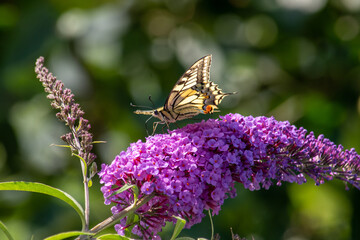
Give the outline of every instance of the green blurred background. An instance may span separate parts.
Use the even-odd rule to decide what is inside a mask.
[[[110,163],[116,154],[126,149],[129,144],[146,136],[144,123],[146,116],[133,115],[130,103],[152,106],[147,97],[151,95],[156,106],[161,106],[175,82],[192,63],[206,54],[213,54],[211,77],[225,91],[238,91],[237,95],[226,98],[220,106],[221,114],[232,112],[257,116],[274,116],[279,120],[287,120],[296,125],[326,136],[336,143],[359,150],[360,136],[360,65],[360,0],[208,0],[98,1],[82,0],[18,1],[4,0],[0,5],[0,181],[20,180],[42,182],[64,190],[83,203],[83,196],[79,162],[75,157],[70,157],[69,150],[49,146],[62,143],[59,136],[67,132],[66,127],[56,119],[40,83],[35,79],[34,66],[36,58],[43,55],[50,70],[72,90],[91,123],[95,140],[106,140],[106,144],[96,144],[97,162]],[[242,237],[277,240],[338,239],[360,239],[360,192],[352,187],[348,192],[340,181],[334,181],[317,187],[310,181],[303,185],[288,184],[265,191],[250,192],[238,185],[238,197],[226,201],[220,214],[214,217],[215,230],[225,239],[230,239],[230,228]],[[10,192],[0,192],[0,218],[18,239],[40,239],[61,231],[80,230],[81,223],[75,212],[57,199],[37,194]],[[109,206],[104,205],[96,176],[91,190],[91,227],[110,215]],[[208,217],[203,222],[183,232],[183,236],[210,238],[210,225]],[[171,232],[171,224],[164,230],[163,238],[168,239]],[[180,127],[194,121],[180,121]]]

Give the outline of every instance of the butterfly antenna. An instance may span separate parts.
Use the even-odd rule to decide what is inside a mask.
[[[151,95],[149,95],[149,101],[152,103],[153,107],[154,109],[155,107],[155,105],[151,98]]]

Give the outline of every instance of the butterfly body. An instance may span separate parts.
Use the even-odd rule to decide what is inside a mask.
[[[152,110],[137,110],[133,113],[138,114],[151,115],[161,121],[154,123],[154,131],[159,123],[164,124],[173,123],[177,121],[190,118],[199,114],[210,114],[216,111],[217,107],[225,96],[235,93],[223,93],[216,83],[210,82],[210,77],[211,55],[207,55],[196,62],[187,70],[177,82],[171,91],[163,107]]]

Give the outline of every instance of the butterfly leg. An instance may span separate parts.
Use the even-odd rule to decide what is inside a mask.
[[[148,128],[147,127],[147,123],[152,117],[152,116],[146,120],[145,123],[145,127],[147,135],[149,135]]]
[[[153,125],[153,130],[152,134],[153,136],[159,123],[164,123],[160,121],[157,122],[154,122]]]
[[[170,128],[170,126],[168,122],[166,120],[165,123],[167,127],[169,130]],[[165,125],[164,125],[163,130],[165,126]]]
[[[153,127],[153,132],[152,136],[154,134],[156,129],[159,123],[160,124],[167,124],[162,127],[162,133],[164,133],[164,128],[167,126],[169,129],[169,124],[165,121],[161,121],[157,122],[154,122]]]
[[[147,126],[146,121],[144,125],[145,125],[146,134],[149,135],[148,127]]]
[[[166,126],[167,125],[163,125],[162,129],[162,133],[166,133],[164,131],[164,129]]]

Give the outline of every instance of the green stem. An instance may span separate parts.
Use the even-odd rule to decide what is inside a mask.
[[[81,162],[81,164],[83,175],[84,195],[85,207],[84,213],[85,221],[85,225],[83,231],[88,231],[89,229],[89,223],[90,207],[89,194],[88,179],[86,173],[87,173],[86,169],[84,172],[84,168],[87,168],[86,163],[85,164],[82,160]]]
[[[210,220],[211,226],[211,240],[215,239],[214,238],[214,227],[212,219],[211,211],[209,210],[208,212]]]
[[[153,196],[154,198],[154,194],[150,194],[152,195],[148,195],[141,199],[137,202],[124,209],[124,210],[119,213],[112,216],[106,219],[102,222],[97,225],[90,230],[90,233],[94,233],[96,234],[108,227],[114,224],[118,220],[133,213],[139,208],[143,205],[147,203]]]
[[[80,157],[83,149],[82,148],[79,139],[78,133],[75,127],[69,125],[69,127],[73,136],[74,142],[74,147],[77,151],[77,155],[73,151],[73,155],[76,155],[80,159],[81,166],[83,178],[84,191],[85,211],[84,209],[85,225],[83,231],[88,231],[89,229],[89,220],[90,210],[89,195],[89,191],[87,173],[88,175],[87,159]]]

